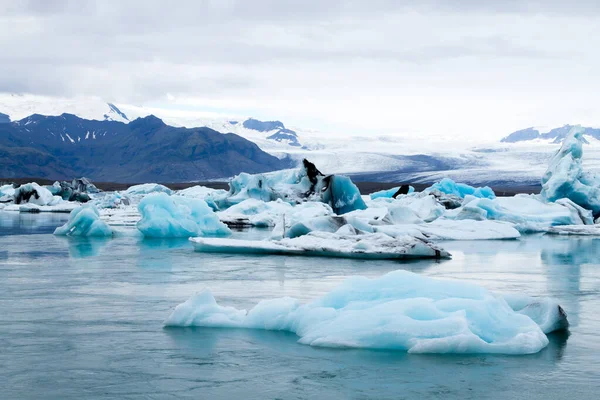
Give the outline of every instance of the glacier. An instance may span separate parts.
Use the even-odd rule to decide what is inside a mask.
[[[147,194],[139,203],[138,208],[142,218],[137,222],[137,228],[146,237],[163,238],[174,237],[189,237],[201,235],[213,235],[222,236],[231,234],[230,230],[204,201],[200,199],[187,198],[180,196],[171,196],[163,192]]]
[[[579,126],[571,128],[569,133],[563,141],[560,149],[555,153],[551,159],[547,170],[542,179],[542,187],[541,196],[544,200],[552,202],[564,198],[569,199],[578,205],[593,212],[594,216],[598,217],[600,214],[600,179],[594,174],[583,170],[582,162],[583,150],[583,136],[584,129]]]
[[[56,228],[53,235],[92,237],[108,237],[113,236],[114,232],[105,222],[100,219],[100,215],[98,209],[92,205],[88,205],[86,204],[75,209],[70,213],[68,221],[63,226]]]
[[[519,355],[537,353],[548,344],[547,333],[568,327],[567,316],[557,303],[550,299],[538,299],[521,296],[502,296],[470,283],[426,277],[406,271],[398,270],[373,279],[358,276],[349,278],[324,296],[305,304],[296,299],[287,297],[261,301],[249,311],[219,305],[209,290],[203,290],[175,308],[164,324],[168,327],[185,327],[189,326],[275,330],[294,332],[299,338],[299,343],[314,346],[342,348],[363,348],[407,351],[411,353],[490,353]]]

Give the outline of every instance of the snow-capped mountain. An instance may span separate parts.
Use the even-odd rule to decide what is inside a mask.
[[[71,114],[64,114],[57,116],[46,116],[35,114],[21,120],[0,124],[0,178],[36,177],[54,179],[64,179],[84,175],[96,181],[131,182],[174,182],[208,180],[228,177],[242,172],[259,173],[290,167],[288,160],[281,160],[263,151],[254,143],[234,134],[223,134],[205,127],[189,129],[172,127],[153,116],[135,119],[129,123],[83,119]]]
[[[543,141],[557,144],[562,142],[569,132],[574,126],[568,124],[561,127],[550,129],[532,127],[516,131],[503,138],[500,142],[505,143],[513,143],[533,141]],[[600,141],[600,128],[583,127],[584,131],[583,135]]]
[[[51,116],[57,116],[66,113],[74,115],[85,119],[102,121],[106,120],[128,123],[130,119],[115,105],[94,97],[76,98],[69,99],[34,95],[28,95],[0,93],[0,113],[7,114],[11,121],[17,121],[27,117],[33,114],[37,114]]]
[[[9,117],[0,117],[0,122],[19,119],[25,133],[28,124],[34,123],[39,116],[28,117],[32,114],[57,115],[68,113],[91,121],[120,122],[127,124],[137,118],[155,115],[170,126],[187,128],[206,127],[224,134],[233,133],[254,143],[263,151],[275,156],[288,166],[307,158],[313,162],[325,173],[350,174],[354,179],[374,181],[429,183],[446,177],[472,184],[515,185],[538,185],[550,158],[571,126],[566,126],[549,130],[530,128],[512,133],[502,140],[493,139],[458,140],[452,137],[431,137],[391,135],[382,136],[369,131],[362,135],[350,135],[344,132],[321,132],[287,126],[281,121],[263,121],[253,118],[183,110],[142,107],[125,104],[109,104],[96,98],[74,99],[52,99],[39,96],[0,95],[0,112]],[[86,123],[92,130],[82,130],[76,126],[68,127],[66,132],[51,129],[56,135],[54,140],[75,145],[118,135],[123,128],[97,129]],[[588,128],[585,163],[588,170],[600,170],[600,129]],[[482,138],[488,136],[482,131]]]

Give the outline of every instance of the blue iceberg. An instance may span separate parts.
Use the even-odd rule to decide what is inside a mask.
[[[520,194],[513,197],[499,197],[495,199],[477,198],[469,196],[465,198],[463,206],[457,209],[445,212],[445,218],[452,219],[496,220],[510,222],[521,232],[538,232],[547,231],[550,227],[560,225],[585,225],[593,223],[593,217],[590,211],[584,209],[567,199],[561,199],[553,203],[547,203],[540,200],[537,196]]]
[[[475,353],[530,354],[538,352],[549,343],[545,333],[568,326],[566,315],[555,301],[518,297],[515,309],[502,297],[474,284],[429,278],[405,271],[395,271],[375,279],[360,277],[350,278],[324,296],[304,305],[290,297],[261,301],[249,311],[219,305],[209,290],[205,290],[176,307],[165,322],[165,326],[191,326],[244,328],[289,331],[298,335],[300,343],[313,346],[404,350],[413,353]]]
[[[385,190],[383,190],[371,193],[370,196],[371,200],[374,200],[378,198],[392,198],[395,193],[397,193],[400,188],[400,186],[392,188]],[[413,186],[409,186],[408,192],[409,193],[407,194],[414,193],[415,190]]]
[[[336,175],[324,175],[310,162],[303,160],[303,166],[299,168],[252,175],[243,172],[229,181],[230,191],[224,195],[214,197],[215,204],[222,210],[242,202],[250,198],[268,202],[280,199],[293,205],[308,201],[319,201],[330,205],[335,213],[342,214],[355,210],[366,209],[366,205],[362,198],[359,190],[348,177]]]
[[[542,186],[541,197],[547,201],[555,201],[564,198],[569,199],[578,205],[588,210],[591,210],[595,216],[600,215],[600,179],[595,175],[591,173],[583,171],[582,162],[583,148],[582,150],[584,129],[579,126],[572,128],[566,138],[564,139],[561,147],[551,159],[547,170],[542,179]]]
[[[113,236],[113,230],[103,221],[100,218],[98,210],[92,205],[84,205],[71,211],[68,222],[54,231],[54,235],[56,235],[90,237],[106,237]]]
[[[490,187],[486,186],[477,188],[466,184],[454,182],[452,179],[446,178],[426,189],[425,191],[432,191],[436,190],[449,195],[453,195],[462,198],[468,195],[480,198],[494,199],[496,197],[494,191]]]
[[[137,223],[137,227],[145,237],[166,238],[186,237],[212,235],[220,236],[232,234],[229,228],[219,220],[218,216],[213,211],[203,200],[169,195],[165,193],[153,193],[144,197],[139,204],[138,209],[142,216],[141,220]]]

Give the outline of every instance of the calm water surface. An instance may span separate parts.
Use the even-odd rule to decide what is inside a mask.
[[[449,261],[394,262],[271,256],[212,255],[193,252],[186,240],[147,240],[131,237],[103,240],[58,238],[50,233],[67,219],[68,215],[27,215],[0,212],[0,399],[144,398],[263,399],[349,398],[354,399],[482,399],[598,399],[600,371],[600,239],[529,236],[517,241],[449,242],[441,244],[455,256]],[[557,297],[570,316],[570,333],[552,335],[550,345],[538,354],[527,356],[502,356],[410,355],[402,352],[314,348],[296,343],[297,337],[290,333],[224,329],[164,329],[162,323],[174,307],[197,291],[209,286],[221,304],[249,308],[261,299],[285,296],[297,297],[307,301],[324,294],[350,274],[376,277],[399,268],[430,276],[468,280],[493,290]],[[239,237],[263,237],[264,231],[236,233]]]

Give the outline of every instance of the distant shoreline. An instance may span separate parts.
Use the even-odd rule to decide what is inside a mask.
[[[404,183],[412,185],[416,191],[421,191],[432,184],[422,184],[406,182],[368,182],[354,181],[362,194],[369,194],[377,191],[384,190],[399,186]],[[497,196],[513,196],[518,193],[537,194],[541,191],[541,185],[515,185],[513,186],[491,186]],[[228,181],[206,181],[204,182],[180,182],[176,183],[162,182],[158,182],[168,187],[173,190],[179,190],[195,186],[200,185],[215,189],[222,189],[229,190]],[[10,183],[14,182],[20,184],[31,182],[36,182],[42,185],[51,185],[57,180],[53,180],[42,178],[0,178],[0,184]],[[124,190],[139,183],[93,182],[95,186],[104,191],[113,191]]]

